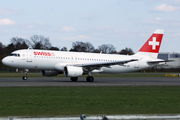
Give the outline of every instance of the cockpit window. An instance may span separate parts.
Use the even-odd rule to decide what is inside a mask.
[[[8,56],[11,56],[20,57],[20,54],[12,53]]]

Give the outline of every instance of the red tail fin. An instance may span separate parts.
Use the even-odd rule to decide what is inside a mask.
[[[160,48],[161,43],[164,32],[164,30],[157,29],[147,41],[142,47],[139,51],[140,52],[145,52],[154,53],[158,53]]]

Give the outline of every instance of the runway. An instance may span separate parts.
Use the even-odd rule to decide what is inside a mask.
[[[69,80],[71,79],[64,77],[42,77],[40,78],[28,78],[28,80],[26,81],[24,81],[20,78],[0,78],[0,87],[21,87],[40,86],[180,86],[180,77],[170,77],[144,78],[136,78],[118,77],[105,77],[107,78],[100,77],[96,77],[94,82],[86,82],[86,78],[80,76],[77,82],[73,82]]]

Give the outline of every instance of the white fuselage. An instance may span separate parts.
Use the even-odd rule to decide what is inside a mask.
[[[133,56],[125,55],[107,54],[93,53],[73,52],[54,51],[48,50],[39,50],[23,49],[25,50],[20,50],[14,51],[12,55],[8,56],[3,59],[5,65],[6,65],[17,68],[35,69],[42,70],[54,70],[63,71],[64,67],[68,65],[81,64],[98,63],[109,62],[120,61],[130,59],[138,59],[138,61],[129,62],[122,65],[114,65],[102,67],[101,68],[100,70],[94,70],[91,72],[111,73],[115,73],[128,72],[135,71],[148,68],[151,67],[147,62],[147,58],[143,58],[142,56],[131,55]]]

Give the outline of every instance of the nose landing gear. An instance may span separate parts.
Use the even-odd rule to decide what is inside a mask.
[[[22,77],[23,80],[27,80],[28,79],[27,74],[29,70],[28,69],[24,69],[25,74],[26,75]]]
[[[22,78],[23,80],[27,80],[29,78],[27,76],[23,76]]]

